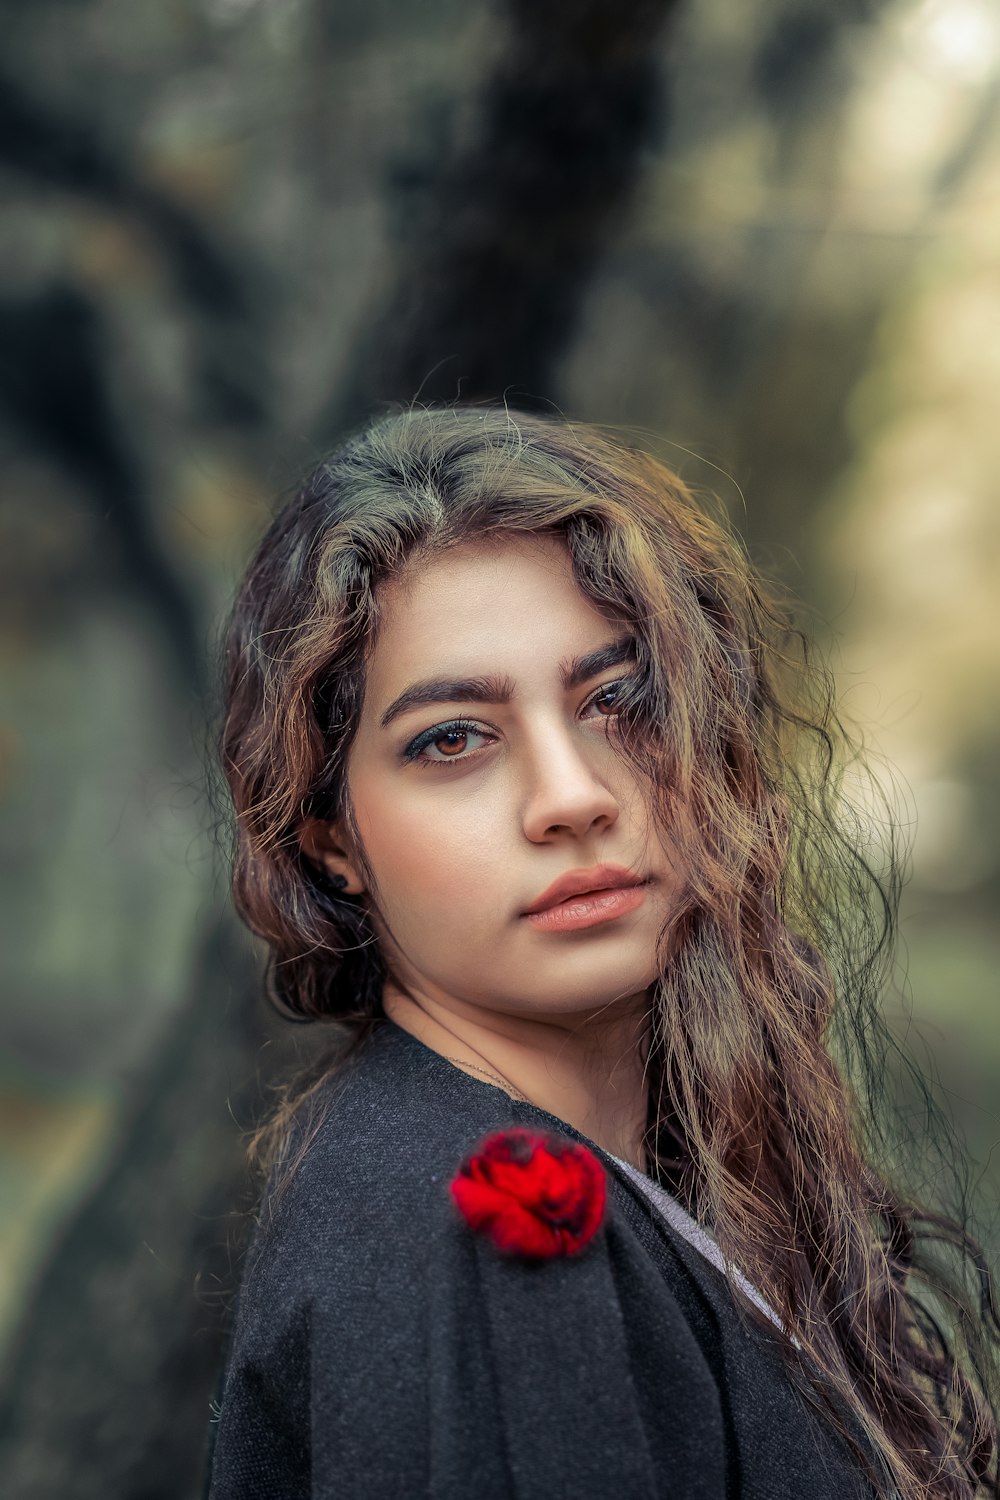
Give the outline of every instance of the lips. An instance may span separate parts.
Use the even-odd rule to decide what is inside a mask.
[[[558,878],[527,907],[522,914],[529,915],[552,907],[573,897],[598,891],[643,884],[643,878],[621,866],[606,864],[590,868],[571,871]]]

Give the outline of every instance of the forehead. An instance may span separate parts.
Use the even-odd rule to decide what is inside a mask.
[[[495,657],[504,646],[522,650],[532,644],[561,656],[584,636],[603,636],[615,614],[599,608],[584,594],[573,575],[571,558],[566,543],[552,535],[465,543],[441,555],[415,564],[385,586],[380,595],[380,623],[369,672],[387,684],[431,664],[475,663],[477,657]]]

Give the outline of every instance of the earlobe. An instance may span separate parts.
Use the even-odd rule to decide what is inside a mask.
[[[345,886],[350,883],[349,855],[340,838],[337,825],[315,818],[306,818],[300,825],[298,831],[299,844],[305,856],[319,866],[331,877],[344,879]]]

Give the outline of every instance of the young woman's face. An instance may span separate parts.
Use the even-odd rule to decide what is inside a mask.
[[[538,1018],[589,1013],[645,991],[655,976],[656,934],[675,904],[681,878],[652,831],[645,796],[606,738],[606,721],[614,709],[614,685],[637,670],[634,653],[618,656],[564,686],[572,663],[629,635],[628,628],[604,617],[577,587],[565,545],[555,537],[533,537],[488,549],[473,544],[413,571],[386,591],[382,627],[372,656],[360,724],[348,758],[347,775],[357,826],[378,885],[367,905],[391,970],[417,998]],[[560,876],[604,863],[621,866],[648,881],[635,908],[602,923],[568,931],[548,930],[528,920],[524,910]],[[479,700],[456,688],[418,704],[397,701],[428,679],[504,678],[510,701]],[[365,876],[350,860],[341,864],[357,891]]]

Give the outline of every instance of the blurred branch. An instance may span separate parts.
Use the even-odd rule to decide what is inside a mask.
[[[960,190],[967,175],[978,163],[993,137],[1000,114],[1000,78],[985,91],[965,133],[953,151],[943,163],[934,178],[933,186],[936,198],[953,199]]]
[[[160,545],[142,501],[143,485],[137,463],[128,448],[110,398],[105,375],[105,341],[97,308],[70,284],[56,284],[31,300],[0,303],[0,398],[24,434],[80,484],[113,527],[113,535],[120,549],[126,586],[144,602],[154,606],[158,622],[171,643],[185,685],[203,686],[205,653],[196,628],[194,603]]]
[[[0,163],[35,180],[46,182],[126,210],[145,221],[167,252],[187,299],[212,315],[238,319],[251,315],[251,301],[242,291],[237,265],[214,245],[205,230],[179,205],[137,177],[102,145],[95,131],[84,118],[62,118],[25,91],[11,78],[0,74]]]
[[[241,256],[224,253],[207,230],[185,207],[139,177],[125,162],[107,149],[84,117],[63,118],[0,72],[0,164],[36,182],[45,182],[117,209],[141,224],[175,278],[179,291],[200,316],[195,325],[200,341],[205,396],[221,405],[221,415],[251,424],[267,417],[262,391],[267,365],[261,338],[256,335],[264,299],[251,297]]]

